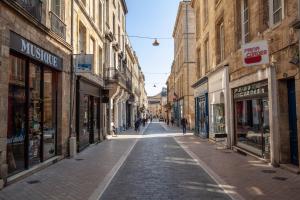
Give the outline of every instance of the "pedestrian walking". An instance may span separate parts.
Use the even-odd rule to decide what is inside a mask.
[[[171,121],[171,125],[174,126],[174,118],[172,116]]]
[[[117,137],[117,132],[114,122],[111,122],[112,131],[113,135],[111,135]]]
[[[184,116],[181,120],[182,129],[183,131],[183,135],[186,134],[187,120]]]
[[[138,132],[139,132],[141,121],[141,120],[142,119],[138,118],[135,123],[135,131]]]

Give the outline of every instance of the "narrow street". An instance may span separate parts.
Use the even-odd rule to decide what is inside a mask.
[[[222,199],[230,199],[218,185],[206,173],[178,144],[173,137],[162,137],[162,134],[167,132],[159,123],[151,123],[145,133],[145,138],[140,139],[137,143],[129,156],[114,178],[100,200],[119,199],[138,199],[142,200],[151,199]],[[159,134],[161,137],[154,137]]]

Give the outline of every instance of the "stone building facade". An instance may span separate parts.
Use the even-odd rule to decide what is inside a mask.
[[[26,1],[22,0],[1,0],[0,5],[0,109],[1,115],[0,122],[0,189],[7,183],[11,183],[67,156],[73,156],[91,143],[102,141],[111,130],[111,122],[113,121],[120,131],[130,120],[130,107],[132,92],[132,79],[134,72],[136,78],[135,87],[141,90],[136,101],[137,105],[145,101],[145,79],[138,63],[138,59],[131,47],[125,51],[125,45],[130,46],[130,41],[126,35],[125,18],[127,11],[126,2],[122,0],[102,0],[98,1],[90,0],[76,0],[72,1],[62,0],[41,1],[37,0]]]
[[[222,137],[217,137],[212,135],[211,139],[223,138],[227,146],[270,161],[274,165],[279,165],[295,171],[299,170],[299,101],[299,41],[299,37],[294,27],[298,18],[298,0],[283,0],[277,1],[271,0],[237,1],[221,0],[217,1],[193,0],[192,5],[196,16],[197,48],[198,62],[197,69],[198,81],[194,84],[195,96],[207,93],[208,98],[209,116],[214,115],[211,101],[216,100],[218,96],[209,95],[218,90],[224,92],[219,96],[224,108],[218,114],[223,113],[223,117],[218,118],[224,127]],[[269,60],[268,64],[246,67],[243,61],[243,49],[248,45],[252,45],[266,43],[269,50]],[[215,127],[210,124],[218,121],[218,119],[209,118],[209,134]],[[204,116],[198,123],[206,121]],[[216,86],[216,82],[223,83]]]
[[[73,33],[72,31],[74,62],[74,75],[72,84],[74,88],[74,94],[72,94],[72,100],[73,128],[74,126],[73,134],[76,138],[76,147],[78,151],[82,150],[90,144],[104,140],[107,134],[107,127],[108,125],[106,117],[107,103],[102,100],[105,92],[105,87],[103,78],[104,74],[104,48],[105,44],[104,33],[104,24],[105,20],[104,9],[105,4],[101,1],[74,1],[73,10]],[[77,66],[81,59],[88,55],[92,56],[92,64],[91,69],[84,70]]]
[[[180,2],[176,20],[173,32],[174,44],[174,71],[172,71],[174,78],[174,92],[176,99],[173,105],[174,107],[174,115],[175,121],[179,124],[180,120],[184,117],[188,120],[188,126],[190,129],[194,129],[194,117],[195,119],[194,110],[193,89],[191,86],[196,80],[196,65],[195,42],[195,18],[193,10],[191,7],[191,1],[183,1]]]
[[[37,166],[57,160],[68,155],[68,140],[70,136],[70,114],[70,72],[72,48],[71,41],[71,1],[67,1],[63,4],[50,4],[49,1],[14,1],[4,0],[0,2],[0,79],[0,110],[1,114],[0,123],[0,136],[1,140],[0,149],[1,155],[0,160],[1,188],[4,182],[9,182],[15,179],[16,174],[25,170],[30,171]]]
[[[115,0],[111,1],[107,0],[105,2],[106,17],[105,30],[105,70],[104,68],[106,88],[109,90],[110,103],[109,112],[109,122],[113,123],[119,132],[126,129],[128,125],[127,126],[126,111],[126,103],[129,99],[131,94],[132,87],[131,86],[131,78],[129,69],[127,63],[125,44],[126,40],[126,31],[125,27],[126,23],[127,6],[125,0]],[[109,126],[109,133],[111,130],[111,126]]]

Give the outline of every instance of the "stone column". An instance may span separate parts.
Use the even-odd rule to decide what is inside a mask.
[[[280,147],[279,142],[280,138],[279,131],[279,127],[278,122],[279,124],[278,116],[279,112],[278,108],[278,85],[276,75],[276,67],[275,65],[271,65],[267,70],[268,78],[269,102],[269,109],[270,129],[270,150],[271,156],[270,154],[271,163],[274,167],[279,165]]]

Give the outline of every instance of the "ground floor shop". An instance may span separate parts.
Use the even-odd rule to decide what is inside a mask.
[[[247,85],[244,85],[233,89],[234,107],[234,116],[235,124],[234,128],[236,145],[256,155],[266,158],[270,158],[270,125],[269,116],[270,114],[269,109],[268,86],[268,81],[261,81],[263,82],[258,82]]]
[[[102,100],[102,94],[103,88],[99,85],[98,85],[83,77],[78,76],[77,81],[77,101],[76,126],[78,150],[81,151],[90,144],[94,143],[99,142],[105,138],[104,131],[103,133],[104,127],[104,121],[105,123],[104,114],[105,109]]]
[[[50,44],[44,48],[39,44],[11,30],[5,33],[9,35],[9,53],[6,58],[2,59],[3,63],[7,63],[4,67],[6,71],[7,82],[7,86],[1,88],[7,88],[7,90],[1,98],[6,98],[7,106],[1,108],[2,115],[5,116],[6,121],[1,121],[6,129],[5,142],[7,148],[1,152],[6,152],[6,167],[0,169],[8,171],[2,171],[1,174],[13,175],[37,165],[66,151],[66,149],[63,150],[61,145],[63,137],[60,131],[63,125],[67,131],[69,123],[62,125],[61,121],[63,108],[61,106],[62,94],[62,90],[66,89],[65,93],[68,94],[69,88],[64,88],[60,85],[64,80],[63,69],[67,55],[64,58],[57,54],[47,49],[56,49]],[[1,85],[6,84],[1,79]]]
[[[209,130],[209,115],[208,96],[208,79],[205,77],[197,82],[197,83],[193,85],[194,90],[195,106],[195,134],[198,135],[203,138],[208,138]]]
[[[228,142],[227,140],[229,129],[230,123],[229,125],[228,98],[229,98],[228,93],[228,68],[224,67],[210,74],[208,78],[208,93],[209,115],[209,138],[218,141],[222,141],[225,146]]]

